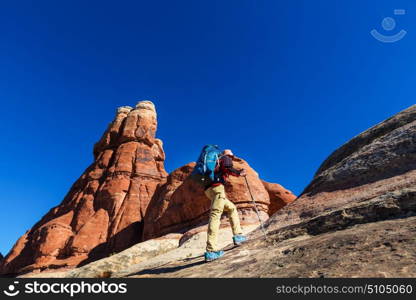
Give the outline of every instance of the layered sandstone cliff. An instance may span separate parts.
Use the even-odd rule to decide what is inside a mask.
[[[143,219],[148,205],[159,183],[163,181],[167,175],[164,169],[165,156],[161,141],[155,138],[157,126],[157,119],[155,107],[150,101],[140,101],[135,108],[121,106],[117,111],[115,118],[94,148],[94,161],[73,185],[61,204],[53,208],[36,224],[18,240],[13,248],[1,264],[0,273],[10,274],[57,268],[73,267],[127,248],[139,242],[143,226]]]
[[[224,257],[208,264],[202,262],[207,232],[199,231],[199,221],[203,219],[205,200],[189,204],[190,196],[197,188],[187,181],[187,176],[192,168],[192,164],[180,168],[172,173],[160,187],[153,198],[145,217],[155,221],[156,232],[145,224],[144,235],[151,237],[171,231],[180,233],[166,235],[138,244],[119,254],[71,271],[45,275],[57,277],[256,277],[416,277],[416,271],[416,122],[416,105],[358,135],[332,154],[320,167],[311,183],[300,197],[291,203],[290,193],[275,184],[262,183],[264,190],[258,184],[259,180],[254,171],[249,170],[249,181],[256,186],[256,193],[262,195],[258,205],[264,216],[278,209],[265,223],[267,239],[259,228],[249,234],[249,241],[240,247],[227,250]],[[238,199],[233,199],[241,208],[241,216],[251,220],[252,212],[242,184],[237,177],[229,194],[239,190]],[[220,237],[222,247],[231,242],[230,228],[223,228]],[[236,165],[249,168],[243,160],[236,159]],[[244,230],[249,231],[256,227],[248,225]],[[183,227],[176,225],[182,223]]]

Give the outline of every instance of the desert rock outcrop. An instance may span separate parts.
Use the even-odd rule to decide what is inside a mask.
[[[241,247],[228,251],[225,257],[208,265],[197,263],[200,258],[195,258],[186,262],[174,261],[160,268],[141,269],[130,266],[130,273],[123,276],[140,277],[335,277],[416,277],[416,271],[416,131],[416,105],[404,111],[358,135],[336,151],[322,164],[312,181],[300,197],[274,214],[265,224],[268,238],[266,241],[258,228],[250,236],[250,241]],[[163,270],[179,270],[167,273]]]
[[[388,201],[389,197],[394,197],[397,207],[396,211],[392,210],[392,217],[408,213],[407,209],[401,210],[401,198],[405,203],[409,203],[408,197],[412,198],[412,191],[416,185],[416,104],[383,122],[358,135],[338,149],[324,161],[311,182],[297,200],[288,207],[281,210],[267,222],[275,229],[308,220],[328,211],[335,211],[349,205],[361,205],[366,202],[381,199]],[[363,218],[362,222],[367,222],[369,218]],[[379,210],[378,215],[382,214]]]
[[[209,199],[205,196],[202,188],[188,177],[192,171],[195,163],[190,163],[172,172],[167,179],[166,183],[160,187],[149,205],[147,213],[145,217],[144,236],[144,240],[157,237],[172,232],[183,233],[193,228],[204,225],[208,222],[210,205]],[[296,196],[278,184],[271,184],[260,180],[259,175],[242,159],[234,157],[233,161],[235,168],[239,169],[244,168],[247,172],[247,179],[261,217],[265,221],[276,211],[294,200]],[[257,224],[259,222],[245,181],[243,177],[230,176],[226,185],[227,197],[236,204],[242,225]],[[199,229],[193,229],[186,235],[195,234]],[[228,223],[227,219],[223,218],[223,224],[225,227]]]
[[[31,229],[20,238],[0,266],[0,274],[12,274],[58,268],[73,267],[127,248],[139,242],[143,226],[143,219],[148,205],[159,183],[163,181],[167,175],[164,169],[165,156],[161,141],[155,137],[157,126],[156,109],[151,101],[140,101],[135,108],[121,106],[117,111],[114,121],[110,124],[101,139],[94,147],[94,161],[73,185],[61,204],[53,208]]]
[[[237,204],[247,231],[254,230],[249,236],[249,241],[240,247],[229,249],[224,257],[208,264],[202,263],[205,240],[203,226],[206,221],[208,208],[197,187],[187,178],[193,167],[192,163],[178,169],[161,182],[150,203],[144,218],[144,236],[151,239],[118,254],[121,261],[114,262],[111,257],[66,273],[56,273],[56,277],[102,276],[106,274],[112,277],[416,277],[416,271],[416,164],[416,105],[358,135],[332,154],[322,165],[311,182],[300,197],[292,201],[293,196],[279,185],[262,182],[256,173],[242,160],[236,157],[235,162],[237,168],[245,167],[260,210],[266,220],[269,214],[275,213],[265,222],[267,240],[254,222],[253,207],[242,178],[233,178],[228,188],[228,196]],[[142,261],[134,252],[147,253],[155,247],[163,253]],[[225,247],[231,240],[230,228],[223,228],[221,244]],[[170,239],[174,246],[165,253],[157,239]],[[138,263],[127,263],[139,259]],[[152,239],[160,235],[164,237]]]
[[[157,118],[155,106],[151,101],[140,101],[135,108],[124,106],[117,109],[116,116],[93,149],[94,161],[74,184],[62,202],[51,210],[36,224],[19,239],[9,253],[0,264],[0,274],[9,276],[52,271],[56,270],[64,272],[68,269],[78,268],[87,265],[96,266],[100,263],[90,265],[94,261],[110,256],[109,261],[114,262],[117,257],[122,257],[125,262],[132,263],[149,258],[149,255],[166,251],[171,247],[173,243],[161,242],[153,242],[159,247],[157,251],[150,251],[152,242],[147,240],[171,234],[177,234],[176,244],[182,244],[205,229],[210,203],[200,188],[187,179],[193,167],[193,162],[176,170],[168,176],[164,168],[165,154],[163,148],[162,141],[156,138]],[[271,184],[261,181],[257,173],[242,159],[235,158],[236,167],[248,169],[248,177],[258,208],[264,221],[273,213],[296,198],[291,192],[276,184]],[[244,179],[232,177],[227,188],[229,199],[236,203],[244,225],[259,224]],[[114,255],[140,242],[146,242],[133,250],[118,256]]]

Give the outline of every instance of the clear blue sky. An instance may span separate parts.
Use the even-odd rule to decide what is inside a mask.
[[[412,1],[329,0],[325,1],[302,0],[142,1],[2,1],[0,5],[0,84],[2,144],[0,150],[0,201],[0,251],[5,255],[15,241],[53,206],[59,204],[72,184],[92,161],[92,148],[114,116],[115,107],[134,104],[140,99],[150,99],[156,104],[159,116],[158,137],[164,141],[167,156],[166,169],[170,171],[196,158],[202,145],[214,142],[244,158],[268,181],[277,182],[299,194],[308,183],[321,162],[334,150],[355,135],[414,103],[416,70],[415,63],[416,2]],[[373,28],[384,34],[393,34],[402,29],[409,31],[405,39],[392,44],[380,43],[369,34]],[[381,26],[382,19],[391,16],[397,21],[397,27],[388,33]],[[393,9],[406,9],[406,15],[393,15]]]

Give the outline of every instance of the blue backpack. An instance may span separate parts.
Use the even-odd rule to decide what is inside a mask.
[[[204,146],[193,170],[191,174],[191,178],[196,182],[205,188],[211,185],[214,180],[215,172],[216,167],[218,166],[219,158],[222,152],[217,145],[208,145]]]

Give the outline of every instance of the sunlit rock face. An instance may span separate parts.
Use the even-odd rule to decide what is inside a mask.
[[[14,274],[52,269],[73,267],[125,249],[140,241],[143,227],[143,219],[148,205],[159,183],[163,182],[167,175],[164,168],[165,155],[163,150],[162,141],[156,138],[157,118],[155,107],[151,101],[140,101],[135,108],[125,106],[118,108],[116,115],[99,141],[94,145],[94,161],[73,185],[61,204],[53,208],[36,224],[18,240],[13,248],[1,264],[0,269],[1,274]]]

